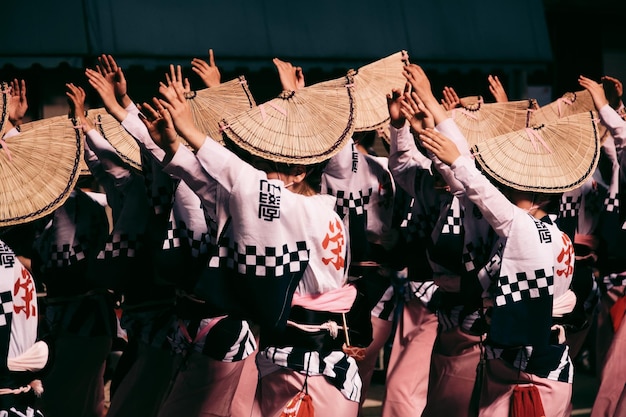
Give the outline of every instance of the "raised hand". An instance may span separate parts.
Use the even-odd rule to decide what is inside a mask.
[[[19,126],[21,123],[25,115],[28,108],[28,104],[26,96],[26,84],[24,80],[13,79],[9,84],[10,94],[9,114],[8,115],[9,122],[14,126]]]
[[[443,98],[441,101],[442,106],[448,111],[449,111],[457,107],[461,106],[461,101],[456,92],[452,87],[445,86],[443,92]]]
[[[588,78],[581,75],[578,80],[579,84],[584,88],[589,91],[592,97],[595,106],[597,110],[608,104],[609,104],[604,91],[602,84],[596,82]]]
[[[163,95],[163,99],[159,100],[159,104],[165,108],[171,117],[174,126],[177,132],[196,150],[200,148],[204,142],[206,135],[198,130],[195,125],[189,104],[185,97],[185,93],[182,88],[178,83],[174,83],[169,86],[162,84],[158,92]]]
[[[605,90],[606,95],[610,105],[616,110],[623,106],[622,101],[623,90],[623,86],[620,80],[616,78],[609,76],[604,76],[600,78]]]
[[[395,128],[400,129],[405,125],[406,119],[401,110],[402,106],[403,96],[403,92],[398,89],[394,89],[391,94],[387,94],[387,103],[390,116],[390,124]]]
[[[66,84],[67,89],[66,94],[70,106],[71,116],[79,122],[80,126],[85,133],[92,129],[94,126],[92,122],[85,116],[85,102],[86,94],[82,87],[76,86],[71,83]]]
[[[198,74],[208,88],[218,86],[221,82],[221,75],[218,68],[215,63],[213,50],[209,48],[209,63],[201,59],[197,58],[192,59],[191,63],[193,71]]]
[[[182,69],[180,65],[173,66],[175,65],[170,64],[169,69],[170,67],[170,72],[166,74],[167,86],[171,87],[175,85],[179,86],[185,95],[188,95],[191,91],[190,84],[187,78],[183,78],[182,73]]]
[[[440,133],[430,128],[419,131],[419,136],[424,147],[431,152],[440,160],[447,165],[451,165],[456,159],[460,157],[460,153],[455,143]]]
[[[169,155],[175,154],[179,145],[178,135],[175,129],[170,113],[163,106],[158,99],[153,98],[153,105],[144,102],[139,108],[141,109],[140,118],[146,127],[153,141]]]
[[[415,92],[407,93],[406,92],[401,104],[401,113],[409,122],[412,128],[415,132],[419,132],[427,128],[434,128],[435,124],[433,116],[423,103],[417,94]]]
[[[301,67],[295,67],[289,62],[283,61],[277,58],[274,58],[273,61],[278,71],[282,87],[284,91],[296,91],[301,88],[305,87],[304,75]]]
[[[101,98],[106,109],[112,115],[120,122],[125,118],[127,113],[117,100],[114,85],[110,82],[98,71],[90,69],[86,69],[85,71],[89,84],[94,88]]]
[[[489,86],[489,90],[493,96],[496,102],[508,102],[508,98],[504,88],[501,83],[498,77],[490,75],[488,77]]]
[[[121,67],[119,67],[112,56],[103,54],[98,59],[99,63],[96,67],[97,71],[113,86],[116,98],[122,106],[126,107],[125,99],[127,98],[127,83]],[[130,104],[130,99],[128,99],[128,104]]]
[[[438,124],[448,118],[448,116],[444,108],[434,96],[432,92],[430,82],[423,69],[419,66],[415,64],[410,64],[406,66],[405,65],[403,74],[412,87],[415,92],[423,103],[425,107],[432,115],[436,124]]]

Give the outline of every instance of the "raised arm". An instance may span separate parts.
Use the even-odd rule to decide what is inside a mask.
[[[626,141],[626,123],[616,111],[610,106],[602,85],[588,78],[581,75],[578,80],[580,85],[588,91],[591,95],[595,106],[599,113],[602,122],[606,125],[614,139],[616,148],[619,150],[623,148]]]
[[[208,89],[209,88],[214,87],[220,85],[221,81],[221,75],[218,68],[215,63],[214,54],[212,49],[208,49],[209,59],[209,63],[203,60],[198,58],[193,58],[191,62],[192,69],[202,80]]]
[[[441,104],[445,109],[445,110],[449,111],[457,107],[461,106],[461,101],[456,92],[452,87],[445,86],[443,92],[443,97],[441,100]]]
[[[426,129],[419,134],[424,147],[437,156],[439,160],[451,167],[456,179],[463,185],[465,194],[480,210],[494,230],[500,236],[507,236],[512,226],[515,216],[520,210],[512,203],[483,175],[476,168],[473,160],[461,154],[455,143],[434,129]]]
[[[509,102],[508,97],[505,90],[497,76],[490,75],[488,76],[489,90],[496,102],[502,103],[505,102]]]
[[[10,99],[8,119],[9,124],[7,130],[17,127],[21,124],[28,108],[28,104],[26,94],[26,84],[24,80],[13,79],[9,84],[10,94]]]

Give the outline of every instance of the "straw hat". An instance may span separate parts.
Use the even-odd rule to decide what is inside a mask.
[[[228,138],[241,148],[254,155],[277,162],[302,164],[306,165],[321,162],[328,159],[338,152],[352,135],[355,119],[355,101],[352,78],[349,76],[317,84],[294,91],[284,91],[278,97],[240,114],[226,118],[219,124]]]
[[[7,126],[6,122],[7,122],[9,111],[9,91],[8,86],[6,82],[2,82],[0,85],[0,138],[3,137]]]
[[[403,69],[405,65],[406,51],[402,51],[364,66],[355,71],[351,70],[349,74],[354,76],[356,95],[356,106],[358,110],[356,114],[355,131],[362,131],[375,130],[379,127],[388,123],[390,119],[386,97],[393,89],[403,89],[407,81],[403,74]]]
[[[35,220],[50,213],[63,204],[70,194],[79,176],[79,163],[83,158],[83,143],[81,132],[75,129],[67,129],[63,124],[50,124],[24,132],[7,140],[0,152],[0,226],[10,226]]]
[[[478,144],[472,148],[475,158],[486,173],[500,183],[518,190],[546,193],[560,193],[577,188],[594,172],[599,156],[600,144],[595,121],[597,115],[593,112],[586,112],[559,119],[552,123],[533,128],[527,128],[489,139]]]
[[[586,90],[565,93],[563,96],[549,104],[541,107],[531,113],[529,121],[529,126],[538,126],[542,124],[550,123],[560,118],[583,112],[594,111],[595,107],[590,93]]]
[[[104,138],[109,142],[123,161],[127,163],[136,170],[141,171],[141,154],[139,146],[134,137],[128,133],[120,123],[103,108],[88,110],[87,114],[93,121],[96,129],[100,134]]]
[[[73,119],[66,115],[62,115],[60,116],[55,116],[37,120],[21,124],[19,127],[22,134],[36,130],[46,126],[55,126],[54,132],[59,132],[64,137],[69,136],[76,132]],[[91,173],[82,155],[79,162],[79,171],[80,175],[91,175]]]
[[[190,106],[195,124],[197,128],[218,142],[223,143],[222,135],[219,126],[219,122],[223,119],[242,113],[256,105],[255,101],[249,89],[245,77],[241,76],[239,78],[223,83],[218,86],[195,91],[188,95],[187,99]]]
[[[529,100],[516,101],[496,103],[484,103],[481,99],[477,99],[474,104],[460,107],[448,111],[448,115],[455,121],[459,128],[466,138],[470,147],[490,138],[525,128],[527,124],[529,108],[532,104]]]

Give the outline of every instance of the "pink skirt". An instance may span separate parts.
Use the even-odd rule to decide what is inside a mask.
[[[282,368],[261,378],[256,397],[258,403],[260,407],[260,414],[255,414],[254,417],[278,417],[287,403],[302,389],[306,376],[286,368]],[[315,416],[350,417],[356,417],[359,410],[359,403],[347,399],[337,388],[332,385],[321,375],[307,377],[308,393],[312,397]]]
[[[422,417],[457,416],[466,416],[470,414],[470,402],[476,379],[476,372],[480,357],[480,337],[466,334],[457,327],[444,332],[439,333],[433,349],[430,366],[430,372],[427,401]]]
[[[540,394],[545,415],[551,417],[569,417],[569,406],[572,396],[572,385],[566,382],[555,381],[518,371],[499,358],[487,361],[481,393],[479,408],[479,416],[490,417],[509,417],[512,393],[515,386],[532,384],[536,386]]]
[[[426,406],[431,356],[437,332],[437,318],[419,299],[414,299],[405,304],[396,332],[387,370],[386,390],[382,413],[382,417],[411,416],[420,416]]]

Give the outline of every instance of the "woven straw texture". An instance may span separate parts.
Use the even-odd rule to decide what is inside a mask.
[[[466,138],[470,147],[494,137],[525,128],[527,125],[530,102],[529,100],[523,100],[500,103],[484,103],[478,100],[473,106],[459,107],[448,111],[448,115],[455,121],[459,128]]]
[[[386,95],[391,93],[394,88],[402,91],[406,83],[406,79],[403,75],[403,70],[405,63],[402,59],[403,53],[402,51],[364,66],[355,71],[350,72],[354,77],[357,105],[355,131],[363,131],[374,130],[390,121],[386,98]]]
[[[35,220],[50,213],[63,204],[70,194],[79,176],[79,163],[83,158],[83,141],[79,130],[69,129],[59,124],[50,124],[20,134],[9,139],[8,146],[0,151],[0,226],[10,226]]]
[[[188,99],[196,127],[213,139],[223,144],[222,134],[219,125],[220,121],[244,112],[256,106],[255,101],[249,89],[245,77],[241,76],[239,78],[223,83],[218,86],[204,89],[193,92]]]
[[[96,129],[111,145],[124,162],[128,163],[132,167],[137,170],[141,171],[141,157],[140,148],[135,138],[126,131],[120,123],[103,108],[88,110],[88,117],[92,119]]]
[[[47,126],[54,127],[54,132],[62,132],[61,135],[65,137],[73,134],[70,132],[76,132],[73,120],[65,115],[60,116],[55,116],[37,120],[26,123],[20,125],[20,132],[25,133]],[[79,164],[79,169],[80,175],[92,175],[83,157],[81,156]]]
[[[563,118],[537,128],[527,128],[490,139],[476,145],[472,150],[477,161],[486,173],[500,183],[518,190],[546,193],[559,193],[577,188],[594,172],[599,156],[600,143],[594,118],[598,115],[592,111]]]
[[[286,90],[278,97],[242,113],[223,120],[220,124],[227,137],[237,145],[252,154],[274,162],[293,163],[307,165],[327,160],[339,151],[354,132],[355,102],[352,78],[348,76],[337,80],[333,80],[306,87],[295,92]]]
[[[543,124],[551,123],[560,118],[570,116],[579,113],[594,111],[595,107],[590,93],[586,90],[565,93],[562,97],[532,112],[529,121],[529,126],[539,126]]]
[[[9,91],[8,86],[6,82],[2,82],[0,85],[0,138],[2,138],[7,128],[7,123],[9,111]]]

